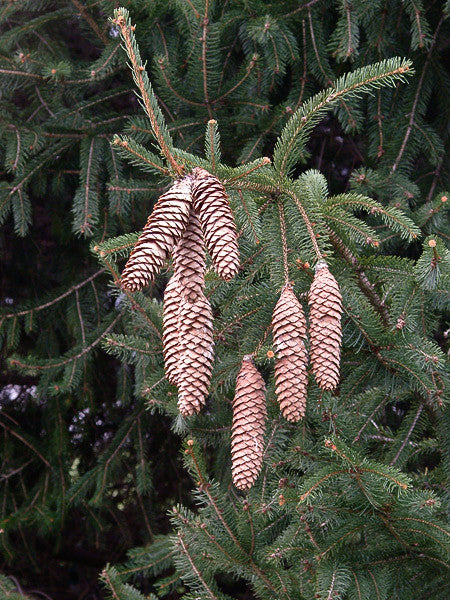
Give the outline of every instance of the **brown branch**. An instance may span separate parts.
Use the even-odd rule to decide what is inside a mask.
[[[301,88],[299,96],[295,108],[296,111],[302,102],[304,91],[306,83],[307,77],[307,53],[306,34],[306,30],[305,19],[302,19],[302,30],[303,52],[303,74],[301,80]]]
[[[282,18],[290,17],[290,16],[299,12],[305,9],[308,9],[317,3],[322,0],[310,0],[310,1],[299,7],[290,12],[283,15],[282,14]]]
[[[80,228],[80,231],[83,233],[91,227],[88,222],[89,206],[89,202],[90,180],[90,175],[92,163],[92,158],[95,141],[95,137],[93,137],[90,144],[89,155],[87,163],[87,167],[85,189],[84,215],[84,220],[83,224]]]
[[[70,288],[65,292],[54,299],[48,302],[33,308],[13,313],[9,313],[3,316],[3,318],[10,318],[22,316],[26,315],[32,312],[37,312],[46,308],[58,302],[83,286],[92,281],[101,274],[105,272],[105,269],[101,269],[86,279]]]
[[[251,71],[254,67],[256,63],[256,56],[254,55],[251,60],[244,76],[233,86],[223,94],[219,97],[213,100],[212,102],[213,104],[218,102],[230,94],[240,86],[246,79],[250,74]]]
[[[244,554],[248,554],[238,540],[223,517],[222,511],[220,509],[217,505],[209,490],[209,483],[205,480],[192,448],[193,443],[191,439],[188,443],[188,446],[187,450],[193,461],[199,480],[198,488],[206,495],[218,518],[234,543]],[[255,574],[259,576],[269,588],[275,593],[277,592],[269,580],[249,556],[249,564]]]
[[[78,317],[79,317],[80,326],[82,338],[82,343],[83,347],[85,346],[86,342],[85,335],[84,324],[82,316],[81,308],[79,300],[79,295],[78,288],[75,292],[76,301]]]
[[[262,167],[268,164],[272,161],[267,157],[263,157],[257,165],[250,168],[246,171],[223,181],[224,186],[226,186],[248,176],[249,174]],[[264,186],[261,186],[261,191]],[[268,188],[268,186],[265,187]]]
[[[420,404],[416,414],[406,435],[402,443],[395,456],[389,464],[394,465],[398,459],[400,455],[406,446],[413,431],[423,410],[424,406],[423,404]]]
[[[102,65],[99,66],[98,69],[90,71],[90,75],[93,79],[101,70],[103,70],[112,59],[116,53],[120,48],[120,43],[117,43],[116,47],[114,49],[107,58]]]
[[[390,395],[386,395],[383,399],[376,407],[372,412],[367,419],[364,424],[358,432],[354,439],[352,443],[359,441],[361,434],[367,426],[375,414],[383,405],[386,401]]]
[[[292,198],[296,205],[303,219],[313,246],[316,255],[318,260],[322,260],[323,258],[322,254],[318,245],[315,233],[314,233],[312,225],[306,212],[303,206],[298,198],[296,194],[288,189],[284,190],[284,192]]]
[[[191,556],[180,532],[178,532],[178,538],[183,552],[187,558],[190,564],[193,571],[207,592],[209,596],[212,600],[218,600],[214,594],[210,588],[207,584],[200,572],[196,566]]]
[[[108,40],[104,33],[100,29],[94,19],[89,14],[86,9],[79,0],[71,0],[72,4],[76,7],[80,14],[86,21],[97,36],[103,43],[107,46]]]
[[[210,119],[213,119],[213,114],[210,103],[208,91],[207,72],[206,52],[207,50],[206,44],[207,40],[207,33],[209,21],[208,16],[209,4],[209,0],[205,0],[205,10],[204,17],[202,23],[202,27],[203,31],[201,40],[202,44],[202,52],[201,59],[202,63],[203,89],[205,103],[208,113]]]
[[[163,59],[158,59],[158,65],[161,71],[167,86],[174,95],[181,101],[191,105],[204,107],[206,105],[203,103],[194,101],[184,97],[174,88],[171,82],[166,73]]]
[[[283,264],[285,285],[289,284],[289,277],[288,254],[287,240],[286,229],[286,225],[284,212],[284,208],[282,204],[281,200],[278,200],[278,210],[280,222],[281,236],[282,244]]]
[[[101,340],[114,326],[121,317],[123,313],[121,313],[115,317],[115,318],[101,334],[99,337],[77,354],[64,360],[55,363],[44,365],[31,365],[23,363],[16,359],[11,359],[10,364],[14,366],[15,365],[22,368],[36,370],[46,370],[55,368],[63,366],[73,361],[77,360],[86,354],[96,346]]]
[[[0,426],[6,431],[21,441],[25,445],[29,448],[44,462],[46,466],[50,468],[50,464],[48,460],[27,440],[22,436],[10,427],[0,421]]]
[[[416,92],[411,110],[407,129],[397,156],[391,168],[391,174],[395,172],[399,165],[407,144],[414,125],[415,114],[419,100],[421,96],[422,86],[424,81],[425,73],[431,60],[432,55],[439,31],[445,17],[443,14],[436,28],[430,48],[427,55],[419,80]]]
[[[131,147],[126,140],[120,140],[119,138],[115,138],[113,142],[115,146],[119,146],[125,149],[129,152],[144,162],[148,164],[153,168],[157,169],[164,175],[168,175],[169,173],[168,169],[161,166],[153,162],[146,157],[141,154]]]
[[[369,300],[381,317],[383,323],[386,328],[390,328],[390,323],[389,314],[384,302],[378,295],[374,288],[374,284],[370,282],[357,259],[349,250],[338,236],[328,228],[330,239],[334,247],[344,259],[349,264],[354,268],[358,281],[358,285],[363,293]]]
[[[120,14],[115,21],[121,31],[129,59],[130,59],[136,81],[139,88],[146,112],[150,120],[154,134],[162,152],[168,161],[175,173],[180,176],[183,170],[181,166],[176,161],[165,141],[155,113],[152,106],[151,101],[144,82],[143,73],[145,69],[139,62],[135,53],[130,33],[130,28],[128,27],[123,15]]]

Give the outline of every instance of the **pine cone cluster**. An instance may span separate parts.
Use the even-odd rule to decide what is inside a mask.
[[[258,476],[262,466],[266,411],[265,390],[264,380],[256,368],[250,355],[245,356],[237,377],[233,408],[232,437],[231,445],[232,465],[232,477],[234,485],[239,489],[245,491],[251,488]]]
[[[163,326],[163,349],[167,380],[179,388],[178,407],[182,415],[189,416],[199,412],[205,403],[209,388],[214,357],[213,346],[213,320],[211,306],[205,294],[205,245],[211,257],[214,269],[223,280],[230,280],[239,270],[239,260],[236,230],[225,189],[219,180],[202,168],[195,168],[191,174],[176,182],[158,201],[122,273],[121,286],[130,291],[137,291],[152,281],[171,254],[173,258],[174,274],[167,285],[164,295]],[[285,284],[272,316],[273,339],[276,350],[275,376],[276,392],[282,413],[287,420],[297,423],[306,412],[308,354],[305,346],[306,322],[302,307],[294,293],[291,284]],[[265,385],[250,356],[245,356],[237,378],[233,409],[232,440],[232,475],[235,486],[242,491],[249,490],[258,477],[262,464],[266,412]],[[310,358],[317,383],[324,390],[333,390],[339,382],[342,301],[337,282],[324,261],[319,261],[309,295],[310,319]]]
[[[272,322],[274,344],[276,349],[275,374],[276,392],[282,414],[289,421],[296,422],[304,416],[306,409],[308,356],[304,341],[306,337],[306,322],[302,307],[293,292],[291,284],[286,284],[283,289],[273,313]],[[310,317],[309,321],[310,353],[312,368],[317,384],[324,390],[333,390],[339,382],[340,351],[342,334],[341,327],[342,300],[337,282],[329,270],[325,261],[319,261],[309,294]]]
[[[236,230],[227,194],[221,182],[213,175],[201,168],[194,168],[192,173],[175,182],[167,192],[160,197],[123,270],[120,282],[122,287],[130,291],[137,291],[152,281],[160,270],[171,253],[180,254],[179,260],[183,266],[182,278],[186,282],[199,265],[190,268],[190,260],[204,262],[203,255],[196,254],[196,249],[205,245],[211,257],[215,271],[223,280],[230,280],[239,270],[239,255]],[[183,238],[183,245],[179,244]]]
[[[211,256],[214,268],[221,278],[228,280],[236,274],[239,268],[239,260],[236,229],[225,189],[218,179],[203,169],[194,169],[191,174],[175,182],[169,190],[160,197],[129,258],[121,277],[122,288],[136,292],[153,280],[171,253],[174,261],[174,274],[167,285],[164,295],[163,326],[163,350],[167,380],[179,388],[178,407],[182,415],[189,416],[198,412],[205,403],[209,388],[214,356],[213,349],[213,321],[211,305],[204,293],[205,279],[205,244]]]
[[[274,309],[272,319],[273,340],[276,351],[275,372],[276,393],[282,414],[288,421],[297,422],[305,415],[306,407],[308,378],[307,374],[308,356],[305,341],[307,334],[306,320],[301,304],[294,294],[292,285],[288,283],[283,288],[279,299]],[[266,410],[264,381],[253,363],[251,356],[245,356],[237,378],[233,409],[232,440],[231,446],[233,483],[239,489],[245,491],[251,488],[258,476],[262,465]],[[310,319],[310,353],[312,368],[319,386],[325,390],[332,390],[337,386],[339,379],[342,301],[338,286],[325,261],[319,261],[309,293]]]

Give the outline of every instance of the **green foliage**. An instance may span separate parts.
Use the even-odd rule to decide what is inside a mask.
[[[448,474],[450,462],[447,351],[450,267],[448,215],[448,76],[444,65],[449,3],[412,1],[240,2],[129,0],[123,9],[103,0],[92,4],[76,0],[17,0],[0,7],[0,208],[3,299],[0,308],[0,337],[3,353],[0,398],[2,472],[0,478],[0,599],[40,594],[58,598],[51,586],[74,589],[74,594],[125,600],[181,598],[185,600],[242,598],[285,599],[442,598],[448,579]],[[162,354],[162,293],[171,265],[146,289],[133,295],[117,287],[118,276],[153,205],[173,179],[199,165],[218,175],[228,191],[239,233],[241,269],[232,282],[221,282],[208,265],[205,288],[214,310],[215,361],[210,394],[205,413],[185,420],[177,414],[176,390],[165,381]],[[270,325],[273,308],[288,277],[305,309],[315,263],[324,256],[339,284],[344,303],[341,383],[334,393],[320,391],[310,376],[306,419],[294,426],[281,419],[275,397]],[[242,355],[251,353],[267,383],[268,416],[262,473],[246,496],[233,489],[230,471],[231,400]]]

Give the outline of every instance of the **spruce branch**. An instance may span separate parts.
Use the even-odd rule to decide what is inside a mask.
[[[139,50],[134,35],[134,28],[131,24],[128,10],[124,8],[114,10],[114,23],[119,26],[123,42],[132,67],[134,79],[139,89],[142,102],[147,115],[151,123],[154,135],[169,165],[177,176],[182,176],[182,168],[176,161],[172,153],[173,145],[170,135],[165,124],[163,116],[159,107],[146,71],[141,59]]]
[[[366,296],[380,315],[382,319],[383,323],[386,328],[390,327],[389,313],[384,303],[375,290],[375,286],[369,280],[358,260],[335,233],[329,230],[330,239],[334,247],[345,260],[349,264],[354,268],[358,280],[358,284],[361,290]]]
[[[230,184],[234,184],[238,181],[242,180],[255,171],[271,163],[270,158],[266,157],[261,158],[263,159],[258,159],[252,163],[243,166],[236,169],[237,173],[229,178],[224,179],[223,184],[226,186],[230,186]],[[271,188],[269,188],[266,186],[262,186],[258,188],[256,183],[252,189],[257,189],[261,191],[266,191]],[[252,186],[252,181],[244,181],[241,186]]]
[[[124,313],[119,313],[101,332],[88,346],[83,346],[80,351],[70,355],[63,359],[52,359],[48,361],[35,363],[30,359],[25,362],[15,358],[9,359],[9,364],[13,367],[17,367],[26,371],[42,371],[56,369],[77,361],[88,353],[100,343],[104,336],[108,334],[122,317]]]
[[[293,200],[299,211],[307,229],[312,245],[318,261],[323,260],[323,255],[318,245],[316,236],[313,229],[311,222],[301,202],[296,193],[289,189],[283,189],[284,193],[290,197]]]
[[[211,101],[213,105],[221,101],[240,87],[249,76],[254,68],[256,64],[258,59],[258,55],[254,54],[248,65],[244,74],[239,81],[238,81],[229,89],[220,96]]]
[[[204,589],[207,593],[208,597],[212,600],[219,600],[217,596],[213,592],[206,582],[200,571],[196,565],[193,558],[190,553],[188,547],[183,538],[182,534],[179,531],[177,535],[178,539],[179,545],[183,554],[187,557],[193,574],[195,574],[196,578],[201,584]]]
[[[403,156],[405,150],[415,122],[416,112],[424,81],[425,74],[430,62],[439,31],[445,17],[443,14],[437,26],[420,76],[417,86],[416,92],[410,114],[407,128],[402,142],[396,158],[391,169],[391,173],[394,173],[397,169]]]
[[[19,433],[11,427],[0,421],[0,427],[5,431],[15,437],[32,451],[48,468],[51,468],[51,464],[33,444],[25,437]]]
[[[283,204],[282,206],[281,200],[278,200],[278,210],[280,222],[280,228],[282,241],[283,259],[283,264],[285,285],[289,284],[289,277],[288,254],[287,242],[286,229],[286,225]]]
[[[209,97],[208,88],[208,75],[206,55],[207,53],[207,36],[209,20],[208,18],[209,6],[209,0],[205,0],[205,10],[202,22],[202,37],[201,35],[202,49],[201,58],[202,64],[203,88],[204,100],[208,113],[210,119],[213,119],[213,114]]]
[[[250,557],[237,538],[226,521],[223,516],[223,512],[218,505],[216,500],[212,495],[210,491],[210,484],[205,479],[193,449],[194,444],[194,440],[188,440],[186,449],[186,453],[190,455],[198,477],[199,481],[198,487],[206,496],[217,517],[224,527],[230,538],[236,546],[244,555],[248,556],[248,560],[252,571],[263,580],[266,586],[272,591],[276,593],[276,590],[270,581],[263,572]]]
[[[336,105],[341,98],[354,98],[375,88],[394,85],[395,81],[404,80],[405,74],[412,74],[411,61],[393,58],[358,69],[345,75],[339,79],[330,87],[313,97],[295,112],[284,128],[276,144],[274,155],[274,166],[280,176],[284,177],[296,161],[297,157],[303,150],[309,133],[325,113]]]
[[[420,404],[409,429],[403,441],[396,454],[389,464],[394,465],[400,456],[400,455],[406,446],[413,431],[416,426],[420,416],[423,410],[424,406],[423,404]]]
[[[169,170],[163,166],[159,158],[147,150],[140,144],[126,136],[115,135],[113,139],[114,146],[117,147],[122,157],[128,160],[132,164],[153,173],[160,173],[165,176],[169,176]]]
[[[189,98],[182,96],[174,87],[169,76],[166,71],[165,63],[165,59],[161,58],[156,61],[166,84],[175,97],[176,97],[181,101],[189,105],[203,107],[206,105],[201,102],[195,101]]]
[[[143,317],[145,321],[156,334],[157,338],[162,339],[161,333],[147,313],[144,307],[138,302],[137,295],[129,291],[120,284],[120,276],[115,266],[106,256],[106,251],[99,249],[99,246],[95,246],[93,250],[98,253],[101,260],[108,270],[113,278],[115,284],[128,299],[129,302],[132,309],[138,311]],[[124,246],[121,246],[119,250],[123,252]],[[118,251],[117,250],[111,250],[111,252]]]
[[[87,11],[85,6],[78,0],[71,0],[72,4],[76,7],[80,14],[86,21],[97,36],[103,44],[107,45],[108,41],[104,33],[101,31],[96,22],[92,17]]]
[[[217,163],[221,161],[220,140],[220,136],[216,120],[212,119],[208,121],[207,126],[205,138],[205,151],[206,157],[211,164],[211,170],[212,174],[216,174]]]

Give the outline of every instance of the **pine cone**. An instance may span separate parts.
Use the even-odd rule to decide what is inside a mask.
[[[201,408],[205,403],[210,383],[214,355],[213,350],[213,334],[212,311],[209,301],[202,293],[193,304],[182,297],[180,305],[179,319],[180,327],[180,356],[178,366],[178,384],[179,390],[178,405],[180,412],[183,416],[189,416],[199,412]]]
[[[196,168],[191,172],[194,177],[192,187],[194,207],[199,216],[205,238],[207,248],[213,262],[214,269],[223,280],[230,280],[239,270],[239,253],[236,230],[227,194],[221,182],[213,175],[201,168]]]
[[[297,340],[306,338],[306,321],[302,306],[293,291],[291,283],[284,286],[279,299],[274,309],[272,319],[273,339],[278,352],[288,348],[290,343]]]
[[[308,355],[303,340],[306,336],[306,321],[301,304],[293,292],[292,285],[288,284],[284,287],[274,310],[272,319],[273,337],[277,353],[275,365],[275,372],[276,392],[281,411],[284,417],[291,422],[297,422],[305,415],[306,407],[308,377],[307,373]]]
[[[169,281],[166,287],[164,294],[163,323],[163,350],[166,376],[170,384],[177,385],[178,381],[178,368],[180,347],[179,336],[179,313],[181,298],[181,291],[178,276],[174,275]]]
[[[234,485],[241,490],[246,490],[250,489],[258,477],[262,464],[266,411],[265,388],[264,380],[256,368],[250,356],[246,356],[243,360],[236,382],[235,396],[233,402],[233,415],[231,448],[232,464],[232,476]]]
[[[121,286],[130,291],[135,291],[139,290],[153,280],[162,267],[169,254],[184,232],[188,224],[191,201],[191,178],[185,178],[175,182],[169,190],[160,197],[141,234],[125,266],[121,279]]]
[[[297,342],[297,347],[294,346],[291,353],[277,357],[275,364],[275,380],[276,386],[275,390],[282,414],[289,422],[296,422],[304,417],[306,410],[308,378],[307,373],[308,355],[304,344],[302,340]]]
[[[320,261],[317,265],[314,279],[309,292],[310,320],[310,354],[313,372],[319,387],[325,390],[332,390],[338,385],[339,378],[340,355],[342,332],[341,327],[342,299],[336,279],[330,272],[325,261]]]
[[[175,271],[178,275],[182,293],[190,302],[194,302],[203,292],[204,287],[205,259],[204,240],[200,222],[192,207],[191,208],[189,222],[183,236],[175,247],[173,253],[175,265]]]

